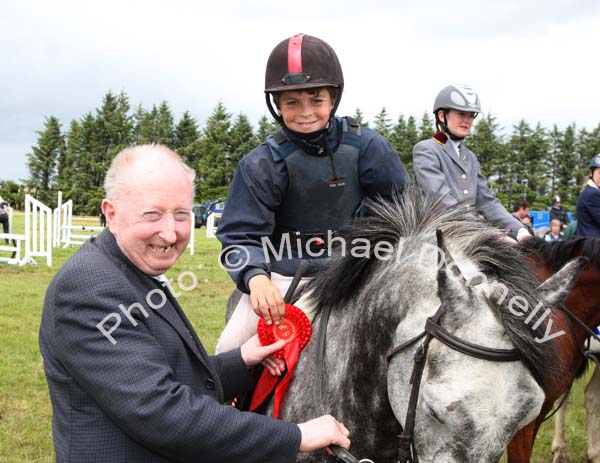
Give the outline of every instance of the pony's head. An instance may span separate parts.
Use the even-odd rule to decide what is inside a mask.
[[[320,306],[329,305],[338,324],[348,327],[339,338],[328,341],[327,349],[338,347],[337,355],[340,371],[348,370],[353,378],[353,401],[379,403],[378,393],[384,392],[398,422],[404,425],[407,413],[415,353],[422,341],[395,352],[387,364],[384,359],[389,351],[421,333],[427,321],[443,303],[445,309],[438,324],[455,338],[489,349],[516,350],[520,360],[502,362],[477,358],[458,351],[435,339],[430,342],[417,400],[414,443],[420,462],[494,462],[499,460],[511,437],[539,414],[545,391],[560,373],[552,341],[553,331],[547,320],[546,308],[559,301],[538,298],[537,285],[518,246],[505,240],[500,232],[474,217],[467,207],[443,208],[438,201],[424,198],[417,187],[411,186],[391,202],[368,203],[370,214],[352,227],[344,237],[348,243],[362,238],[370,242],[371,255],[357,257],[347,253],[332,262],[313,286],[314,301]],[[561,288],[569,288],[583,264],[575,261],[569,269],[557,273],[553,278]],[[373,250],[385,241],[395,250],[391,258],[378,259]],[[367,424],[367,413],[343,409],[345,423],[357,412]],[[365,375],[379,376],[381,388],[366,379]],[[444,237],[444,244],[438,244],[435,237],[438,229]],[[362,383],[368,384],[371,395],[362,391]],[[557,298],[564,297],[564,291],[554,291]],[[370,426],[378,426],[376,416]],[[355,440],[358,447],[367,445]],[[367,450],[360,455],[371,457]]]

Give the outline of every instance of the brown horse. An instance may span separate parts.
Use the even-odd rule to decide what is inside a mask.
[[[548,243],[539,239],[532,239],[522,245],[530,259],[531,267],[541,282],[546,280],[572,258],[580,256],[590,257],[591,261],[585,270],[580,273],[574,287],[565,302],[565,306],[588,327],[592,329],[600,324],[600,238],[576,238],[571,240]],[[588,333],[578,323],[571,321],[563,311],[555,308],[551,316],[556,330],[563,330],[565,334],[556,338],[554,342],[559,354],[563,375],[554,382],[551,389],[545,391],[546,399],[539,415],[535,420],[515,434],[508,447],[508,463],[529,463],[536,434],[542,422],[557,400],[568,391],[571,384],[586,363],[582,353]]]

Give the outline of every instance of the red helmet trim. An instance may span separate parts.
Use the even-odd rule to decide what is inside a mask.
[[[290,38],[288,45],[288,73],[302,73],[302,42],[304,34],[299,34]]]

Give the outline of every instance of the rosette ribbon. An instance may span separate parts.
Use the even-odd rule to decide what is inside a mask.
[[[283,348],[273,354],[273,356],[285,360],[286,370],[282,376],[273,376],[265,369],[262,373],[252,398],[249,411],[254,411],[260,406],[273,394],[273,418],[279,418],[280,408],[294,373],[295,367],[298,361],[300,352],[307,344],[311,336],[312,328],[310,321],[303,311],[291,304],[286,304],[285,318],[277,325],[267,325],[264,319],[259,320],[257,328],[259,339],[262,345],[269,345],[279,340],[285,340],[286,344]]]

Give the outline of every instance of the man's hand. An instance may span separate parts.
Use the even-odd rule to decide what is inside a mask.
[[[276,376],[280,376],[285,369],[285,363],[283,359],[271,357],[268,357],[285,346],[285,341],[281,340],[267,346],[262,346],[257,335],[255,335],[241,346],[241,355],[246,366],[250,367],[262,362],[263,366],[268,370],[271,375]]]
[[[347,428],[340,422],[330,415],[325,415],[320,417],[298,425],[300,429],[302,436],[299,452],[308,452],[324,448],[330,445],[337,445],[347,449],[350,447],[349,432]]]
[[[248,281],[248,285],[250,292],[250,302],[253,309],[256,314],[264,319],[267,324],[271,325],[272,323],[279,324],[280,319],[283,319],[285,315],[285,304],[280,291],[270,280],[266,275],[259,274],[253,277]]]

